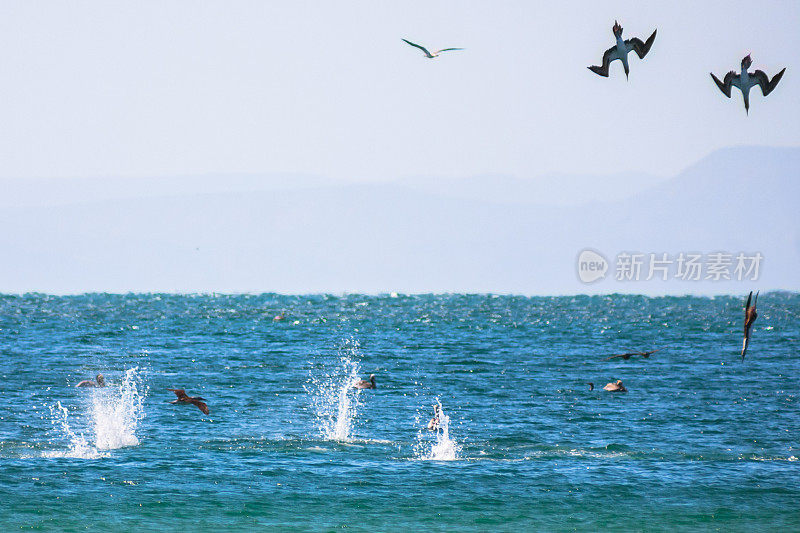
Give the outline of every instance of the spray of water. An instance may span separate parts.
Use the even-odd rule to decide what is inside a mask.
[[[359,379],[360,369],[357,359],[359,355],[359,346],[356,340],[347,340],[339,352],[339,357],[333,366],[323,370],[320,375],[311,377],[308,391],[311,397],[311,403],[316,415],[316,421],[320,435],[327,440],[346,442],[351,440],[351,430],[357,415],[360,404],[358,391],[352,385]]]
[[[126,370],[124,380],[118,388],[110,388],[98,389],[94,391],[90,413],[94,425],[95,447],[99,450],[109,450],[129,446],[135,446],[140,443],[135,433],[139,423],[144,415],[143,402],[146,395],[146,387],[140,392],[141,381],[138,367]]]
[[[415,449],[415,457],[422,460],[448,461],[457,460],[460,456],[462,448],[450,435],[450,418],[444,411],[438,397],[436,400],[438,415],[438,427],[435,431],[435,440],[431,445],[427,435],[429,430],[421,430],[418,434]]]
[[[68,409],[62,405],[60,401],[50,408],[57,444],[66,442],[67,450],[52,451],[44,454],[49,457],[71,457],[91,459],[104,456],[102,452],[128,446],[134,446],[140,444],[135,432],[144,414],[143,403],[147,393],[147,387],[142,384],[142,379],[138,368],[133,368],[126,371],[123,381],[118,385],[112,385],[87,391],[91,395],[87,416],[78,415],[70,418]],[[94,439],[91,443],[85,438],[81,427],[92,431]]]
[[[67,450],[61,450],[44,452],[44,457],[94,458],[101,456],[95,447],[91,446],[85,438],[82,433],[76,433],[71,427],[69,421],[69,410],[58,401],[55,405],[50,406],[53,425],[57,433],[67,444]]]

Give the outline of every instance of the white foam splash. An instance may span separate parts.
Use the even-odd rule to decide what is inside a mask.
[[[91,446],[85,438],[82,433],[78,434],[71,427],[69,423],[69,411],[58,401],[55,406],[50,406],[52,420],[57,432],[68,442],[68,449],[64,450],[48,451],[43,453],[43,457],[59,457],[92,459],[101,456],[95,447]]]
[[[144,416],[143,402],[146,395],[146,389],[140,393],[141,378],[137,367],[126,370],[124,380],[118,389],[109,387],[95,390],[92,399],[90,414],[94,423],[95,447],[99,450],[109,450],[129,446],[135,446],[140,443],[135,433],[139,422]]]
[[[60,401],[50,408],[53,424],[59,441],[66,441],[68,449],[45,452],[45,457],[64,457],[92,459],[107,456],[103,452],[128,446],[134,446],[140,444],[136,432],[139,422],[144,416],[143,403],[147,393],[147,387],[143,386],[138,367],[126,370],[123,382],[118,386],[112,385],[87,391],[91,396],[88,417],[76,416],[72,423],[77,427],[83,426],[93,431],[94,440],[91,444],[84,436],[83,432],[78,432],[71,426],[69,412]]]
[[[438,398],[436,400],[439,419],[438,429],[436,431],[436,439],[428,451],[427,446],[428,444],[425,438],[426,430],[421,430],[418,434],[418,442],[415,448],[415,454],[418,459],[425,460],[448,461],[457,460],[460,456],[462,448],[449,434],[450,417],[444,412],[441,403]]]
[[[310,381],[311,386],[308,390],[312,398],[311,403],[315,412],[319,431],[323,439],[344,442],[349,442],[351,438],[351,429],[358,412],[359,402],[358,390],[353,388],[353,384],[359,379],[360,369],[358,362],[355,358],[359,353],[359,343],[354,340],[346,340],[339,354],[339,358],[335,367],[325,372],[319,377],[312,377]]]

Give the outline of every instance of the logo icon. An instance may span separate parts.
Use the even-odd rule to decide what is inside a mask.
[[[592,283],[604,278],[608,270],[608,261],[599,253],[590,249],[585,249],[579,253],[577,261],[577,270],[580,281],[584,283]]]

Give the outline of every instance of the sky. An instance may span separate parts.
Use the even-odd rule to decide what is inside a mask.
[[[0,178],[138,176],[143,177],[208,173],[300,173],[361,182],[390,180],[414,175],[460,177],[493,172],[527,179],[553,172],[602,174],[635,171],[671,176],[718,148],[735,145],[800,146],[800,102],[796,72],[800,65],[800,2],[536,2],[525,1],[381,2],[251,2],[241,1],[37,2],[5,0],[0,6]],[[787,71],[777,88],[766,100],[755,90],[747,117],[736,89],[730,101],[715,88],[708,71],[721,77],[751,51],[755,66],[772,75],[785,66]],[[646,38],[657,27],[658,34],[651,52],[642,62],[631,53],[631,76],[627,82],[618,61],[606,80],[587,70],[613,42],[611,27],[616,19],[625,27],[625,36]],[[431,61],[401,41],[402,37],[434,48],[465,47]]]

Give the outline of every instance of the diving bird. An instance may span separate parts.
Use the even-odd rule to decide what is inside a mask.
[[[352,387],[359,389],[376,389],[375,377],[374,373],[369,376],[369,380],[359,380],[354,383]]]
[[[752,63],[750,53],[741,60],[741,73],[738,74],[733,71],[728,72],[721,82],[713,73],[709,73],[717,86],[726,97],[731,98],[731,88],[736,87],[742,92],[745,109],[749,116],[749,92],[752,87],[756,85],[760,86],[762,92],[765,97],[773,91],[787,68],[784,68],[774,76],[771,80],[766,73],[760,70],[756,70],[752,73],[747,72]]]
[[[750,305],[753,294],[751,290],[745,305],[744,336],[741,355],[743,362],[749,344],[751,333],[751,328],[757,317],[756,306],[759,292],[756,292],[756,296],[752,306]]]
[[[592,382],[588,382],[587,385],[589,385],[589,389],[591,392],[594,388],[594,383]]]
[[[427,429],[431,431],[437,431],[440,427],[440,409],[438,404],[433,406],[434,410],[434,414],[433,418],[429,421],[427,425]]]
[[[616,382],[611,382],[604,386],[603,389],[610,392],[627,392],[627,390],[624,386],[621,380],[617,380]]]
[[[409,41],[405,39],[401,39],[406,43],[423,51],[423,52],[428,59],[433,59],[439,56],[443,52],[448,51],[465,50],[462,48],[449,48],[441,49],[433,53],[432,53],[426,48],[422,46]]]
[[[104,377],[101,373],[96,376],[96,382],[91,380],[84,380],[78,383],[75,387],[105,387],[105,382]]]
[[[171,404],[184,403],[189,403],[195,405],[199,409],[205,414],[208,415],[210,411],[206,403],[204,398],[200,397],[191,397],[187,395],[184,389],[174,389],[168,388],[167,390],[174,392],[177,397],[177,399],[171,402]]]
[[[589,70],[603,77],[608,77],[610,63],[616,60],[621,60],[627,78],[629,74],[628,53],[634,50],[641,60],[647,55],[653,43],[656,36],[657,30],[655,30],[645,42],[638,38],[633,38],[625,40],[622,39],[623,29],[616,20],[612,29],[617,44],[605,51],[603,57],[601,66],[588,66]]]

